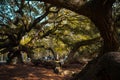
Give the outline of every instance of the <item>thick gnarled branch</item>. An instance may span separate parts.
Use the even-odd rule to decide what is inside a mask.
[[[48,3],[52,3],[51,4],[56,6],[65,8],[73,11],[82,15],[89,17],[91,16],[93,10],[91,9],[94,9],[90,7],[94,7],[93,2],[94,1],[96,0],[93,0],[87,2],[86,0],[40,0]]]
[[[73,46],[73,47],[70,52],[68,56],[68,61],[70,61],[74,55],[75,52],[82,46],[94,44],[94,43],[102,41],[102,38],[100,37],[96,37],[98,38],[92,38],[94,39],[87,40],[76,42]]]

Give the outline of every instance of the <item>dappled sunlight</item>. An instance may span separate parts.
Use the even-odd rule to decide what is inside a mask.
[[[120,31],[120,0],[62,0],[7,0],[0,0],[0,80],[72,80],[116,80],[116,74],[120,80],[119,71],[119,55],[120,47],[119,43]],[[106,55],[109,52],[114,52],[114,56],[111,54]],[[106,56],[104,60],[104,54]],[[113,63],[113,65],[109,63]]]
[[[16,66],[10,66],[7,68],[12,69],[16,68],[14,67]]]
[[[65,75],[59,74],[55,74],[53,71],[53,69],[49,69],[45,68],[42,66],[35,66],[31,64],[27,64],[21,65],[22,64],[18,64],[14,65],[1,65],[0,68],[0,80],[9,80],[7,79],[12,80],[63,80],[71,77],[69,76],[71,73],[71,72],[75,70],[78,71],[80,70],[73,68],[75,69],[68,68],[68,70],[67,69],[66,67],[65,70],[63,68],[63,71],[66,71],[66,69],[69,73],[70,71],[70,73]]]

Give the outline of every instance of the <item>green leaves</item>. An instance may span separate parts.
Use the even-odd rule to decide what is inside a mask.
[[[33,50],[36,56],[39,54],[41,54],[41,56],[47,54],[45,55],[51,54],[48,49],[50,48],[57,54],[61,56],[66,55],[71,51],[76,43],[82,41],[91,39],[99,36],[99,34],[93,23],[86,17],[77,14],[69,10],[63,9],[58,8],[53,6],[47,11],[49,11],[47,17],[45,18],[46,15],[44,14],[42,13],[46,12],[46,5],[43,3],[35,1],[27,1],[23,4],[25,4],[20,7],[20,1],[18,4],[16,3],[13,4],[17,7],[15,11],[14,13],[14,8],[11,7],[14,5],[10,6],[10,8],[13,12],[11,12],[11,14],[13,13],[15,14],[11,22],[9,22],[9,27],[10,25],[9,29],[4,29],[3,33],[13,36],[15,42],[17,42],[16,46],[20,45],[25,46],[27,46],[31,48],[30,50]],[[88,46],[88,47],[81,48],[76,51],[88,51],[91,49],[87,48],[91,46]],[[23,12],[23,15],[21,15],[21,12]],[[9,41],[13,41],[11,40],[6,40]],[[43,16],[39,16],[42,15],[43,14]],[[8,23],[6,23],[7,24],[8,26]],[[8,36],[7,38],[9,39]],[[49,7],[48,5],[47,7]],[[2,31],[1,29],[0,31]],[[92,48],[94,48],[93,46]],[[43,21],[40,21],[41,20]]]
[[[44,48],[50,47],[56,52],[54,53],[61,55],[61,56],[64,55],[68,54],[70,50],[71,50],[75,47],[74,45],[78,42],[82,41],[87,40],[98,37],[99,35],[99,34],[93,23],[87,18],[83,16],[80,15],[80,16],[75,13],[68,10],[62,9],[56,14],[52,13],[48,15],[48,22],[46,26],[44,28],[43,26],[44,33],[42,33],[43,35],[47,34],[42,40],[41,38],[40,45],[44,45],[46,47]],[[90,53],[93,53],[94,49],[95,46],[97,50],[99,46],[93,44],[93,47],[90,46],[92,45],[89,45],[85,44],[84,46],[77,50],[84,53],[85,52],[86,54],[86,51]]]

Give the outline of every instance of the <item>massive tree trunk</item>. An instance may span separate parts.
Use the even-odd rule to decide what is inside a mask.
[[[94,59],[88,63],[86,67],[72,80],[119,80],[119,77],[118,79],[114,78],[109,78],[109,74],[110,70],[109,69],[102,75],[103,71],[101,74],[100,72],[101,67],[102,67],[104,67],[104,65],[98,63],[101,62],[101,57],[104,57],[105,53],[115,51],[117,51],[119,47],[119,42],[118,37],[114,23],[112,19],[112,6],[115,1],[116,0],[91,0],[87,2],[85,1],[87,0],[43,0],[41,1],[47,2],[59,7],[63,7],[67,9],[69,9],[79,14],[86,16],[92,20],[100,32],[101,36],[103,39],[104,43],[102,49],[102,51],[98,57],[99,58]],[[115,59],[112,59],[114,63],[116,62]],[[96,75],[98,75],[99,72],[100,74],[100,78]],[[109,59],[109,55],[111,54],[108,54],[107,59]],[[109,60],[105,62],[106,63],[110,62],[109,61]],[[120,68],[119,65],[118,66],[116,65],[119,69]],[[120,62],[117,62],[117,64],[119,64]],[[98,65],[102,66],[100,67]],[[111,66],[112,65],[108,66],[111,67]],[[118,56],[113,56],[116,57]],[[117,55],[119,55],[118,53]],[[109,73],[107,74],[105,73]],[[118,74],[120,74],[119,72]],[[111,59],[110,60],[111,62]]]
[[[97,6],[100,7],[96,10],[95,14],[97,14],[90,19],[93,21],[100,32],[101,36],[102,37],[104,41],[103,48],[103,52],[100,53],[104,53],[113,51],[117,51],[119,47],[119,43],[118,36],[115,25],[114,26],[114,22],[112,16],[112,7],[113,1],[112,0],[110,1],[111,0],[106,0],[106,2],[104,3],[98,3],[102,5]]]
[[[22,57],[22,55],[19,49],[18,50],[10,51],[8,54],[8,58],[7,63],[9,64],[14,63],[13,60],[15,57],[17,58],[16,63],[24,63]]]

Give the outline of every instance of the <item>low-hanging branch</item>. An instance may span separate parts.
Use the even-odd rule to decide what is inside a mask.
[[[73,46],[73,47],[69,53],[68,58],[68,62],[70,60],[73,55],[74,57],[74,53],[82,46],[94,44],[98,42],[102,42],[102,38],[100,37],[96,37],[98,38],[95,38],[87,40],[76,42]]]
[[[51,4],[60,7],[66,8],[71,10],[77,12],[77,13],[81,13],[81,15],[84,14],[85,16],[91,15],[89,13],[91,13],[91,11],[90,10],[92,10],[90,9],[91,3],[93,0],[90,1],[89,2],[86,2],[86,0],[40,0],[40,1],[44,1],[44,2],[51,3]],[[89,13],[86,12],[89,12]],[[89,6],[89,7],[88,7]],[[87,11],[86,10],[87,10]],[[88,10],[89,10],[89,11]]]
[[[96,37],[98,38],[95,38],[87,40],[76,42],[73,46],[72,52],[73,51],[77,51],[75,50],[79,49],[79,47],[87,45],[89,45],[102,41],[101,37]]]
[[[5,42],[0,44],[0,49],[5,48],[14,47],[18,45],[19,44],[17,44],[14,42],[8,41],[10,42]]]

